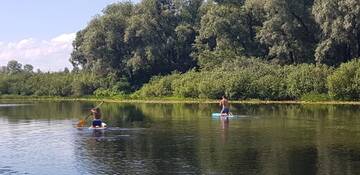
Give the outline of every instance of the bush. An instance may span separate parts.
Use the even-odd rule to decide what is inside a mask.
[[[323,101],[327,101],[331,100],[330,96],[328,94],[324,94],[310,93],[306,93],[308,94],[304,94],[301,98],[301,101],[308,101],[312,102]]]
[[[221,97],[225,93],[225,89],[227,78],[226,74],[225,72],[215,71],[213,72],[207,72],[197,73],[200,75],[198,85],[199,98],[203,98],[214,99]],[[194,82],[192,83],[196,83],[198,82]]]
[[[327,82],[329,90],[329,96],[335,99],[354,100],[359,100],[360,98],[360,59],[356,59],[349,62],[341,64],[339,68],[337,69],[328,77]]]
[[[331,73],[333,70],[327,66],[325,65],[302,64],[301,65],[293,66],[288,66],[287,68],[289,71],[287,78],[287,84],[288,94],[292,97],[298,99],[305,94],[312,93],[318,94],[322,94],[327,93],[328,90],[327,85],[327,78]]]
[[[258,98],[264,100],[277,100],[288,99],[288,95],[286,89],[286,82],[284,76],[284,75],[280,74],[270,75],[266,75],[257,79],[253,81],[252,86],[255,90],[256,94],[256,98]]]
[[[160,76],[152,78],[149,83],[145,84],[141,89],[136,92],[135,92],[134,96],[137,97],[159,97],[172,96],[173,94],[172,84],[174,80],[181,76],[179,75],[181,74],[175,73],[174,74],[166,76],[160,77]]]
[[[252,78],[253,78],[251,73],[249,71],[245,70],[241,71],[227,72],[228,76],[226,80],[225,81],[225,94],[231,99],[244,99],[253,97],[253,90],[251,87]]]
[[[118,95],[120,94],[116,91],[114,91],[110,89],[106,89],[101,87],[94,91],[94,95],[99,98],[100,97],[113,97],[117,95]]]
[[[183,74],[173,81],[171,86],[173,90],[173,95],[177,97],[191,98],[195,98],[199,97],[199,90],[198,92],[199,87],[198,86],[201,79],[200,78],[202,74],[193,70]]]

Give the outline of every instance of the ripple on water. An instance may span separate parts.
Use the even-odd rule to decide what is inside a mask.
[[[31,104],[0,104],[0,107],[11,107],[24,106],[33,105]]]
[[[5,163],[10,167],[0,168],[0,174],[28,174],[23,172],[31,172],[31,174],[46,174],[46,172],[65,172],[68,170],[61,170],[60,165],[65,162],[64,167],[68,166],[69,162],[72,162],[73,157],[72,148],[73,147],[71,135],[71,124],[66,121],[59,121],[29,120],[20,120],[15,123],[11,123],[7,121],[0,121],[0,130],[2,133],[2,138],[0,141],[0,162],[7,162]],[[42,173],[39,173],[41,169]],[[0,165],[5,165],[1,163]]]
[[[21,172],[14,170],[13,169],[11,166],[2,166],[4,167],[0,167],[0,174],[3,175],[18,174],[23,174],[25,175],[30,173],[22,172]]]

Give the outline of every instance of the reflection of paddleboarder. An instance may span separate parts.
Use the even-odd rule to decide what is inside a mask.
[[[229,106],[230,108],[229,102],[226,96],[224,94],[222,97],[222,100],[220,100],[219,105],[222,106],[221,115],[229,115]]]
[[[227,129],[229,126],[229,117],[225,116],[221,116],[220,118],[222,127],[222,129]]]
[[[229,121],[229,117],[225,116],[221,116],[220,118],[221,126],[221,139],[223,144],[225,144],[227,141],[228,135]]]

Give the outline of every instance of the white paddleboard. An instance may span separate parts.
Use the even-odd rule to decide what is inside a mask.
[[[107,129],[107,127],[106,123],[102,122],[102,126],[100,127],[96,127],[90,126],[89,129],[96,130],[102,130]]]

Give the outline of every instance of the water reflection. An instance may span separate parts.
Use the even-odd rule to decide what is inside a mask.
[[[220,132],[221,130],[221,136],[222,144],[226,144],[227,143],[228,135],[228,131],[230,122],[229,121],[229,117],[220,117],[221,128]]]
[[[72,125],[80,118],[87,115],[89,110],[97,104],[90,102],[34,102],[29,105],[19,106],[3,105],[0,109],[0,129],[2,136],[0,143],[0,174],[137,174],[293,174],[359,174],[360,150],[360,107],[350,105],[250,105],[232,104],[231,109],[234,114],[248,117],[236,117],[229,120],[225,118],[211,119],[211,113],[218,111],[218,104],[126,104],[106,103],[101,106],[104,120],[110,127],[106,130],[75,129]]]

